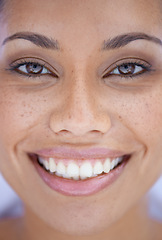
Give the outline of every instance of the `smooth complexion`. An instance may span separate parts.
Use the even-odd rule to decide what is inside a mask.
[[[18,193],[25,203],[25,216],[19,221],[12,224],[14,230],[10,232],[17,239],[31,239],[97,239],[109,240],[120,239],[158,239],[157,227],[147,218],[147,209],[141,198],[161,174],[162,166],[162,82],[161,5],[160,1],[140,0],[142,1],[96,0],[83,1],[63,0],[34,0],[14,0],[8,2],[4,16],[5,21],[1,20],[0,49],[0,132],[0,169],[7,180]],[[29,157],[29,153],[34,153],[42,149],[50,149],[55,147],[62,147],[79,151],[85,151],[92,148],[106,148],[131,154],[131,157],[120,176],[110,185],[94,194],[86,196],[67,196],[51,189],[40,177]],[[38,75],[28,74],[32,63],[37,65],[36,69],[41,70],[40,66],[45,66]],[[8,231],[3,226],[5,239],[10,239]],[[131,74],[122,74],[129,67]]]

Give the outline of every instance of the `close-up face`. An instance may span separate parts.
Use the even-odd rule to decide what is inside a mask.
[[[85,1],[63,0],[24,0],[7,0],[1,14],[0,25],[1,32],[0,37],[0,170],[9,183],[33,212],[56,230],[71,234],[89,234],[103,230],[121,218],[148,190],[161,174],[162,165],[162,62],[161,1],[143,0],[139,1],[131,0],[122,1],[118,0],[89,0]]]

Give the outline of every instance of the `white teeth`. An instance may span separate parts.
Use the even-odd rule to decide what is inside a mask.
[[[115,161],[115,167],[118,163],[118,158],[116,158]]]
[[[66,173],[61,176],[64,178],[71,179],[71,177]]]
[[[118,157],[120,158],[116,158],[118,159],[118,163],[120,163],[124,160],[123,159],[122,157]]]
[[[82,164],[80,168],[80,177],[81,179],[85,179],[89,177],[92,177],[93,171],[92,166],[90,162],[86,162]]]
[[[81,178],[78,176],[73,177],[74,180],[79,180]]]
[[[67,174],[66,173],[66,168],[64,164],[62,163],[64,162],[60,162],[57,164],[56,171],[59,175]]]
[[[46,161],[41,157],[39,157],[39,163],[42,164]]]
[[[115,166],[115,160],[117,159],[113,159],[110,165],[110,170],[112,170]]]
[[[74,178],[76,181],[79,177],[79,167],[76,163],[72,162],[67,166],[67,175],[70,177]]]
[[[50,158],[49,161],[49,169],[51,173],[52,171],[52,173],[56,171],[56,164],[54,160],[52,159],[54,158]]]
[[[105,161],[103,166],[105,174],[106,173],[108,173],[110,171],[111,165],[110,159],[106,159],[106,161]]]
[[[101,174],[103,171],[104,170],[103,165],[100,161],[97,161],[94,166],[93,173],[96,174]]]
[[[108,173],[113,169],[120,163],[123,161],[123,157],[113,158],[115,159],[111,160],[108,157],[102,164],[102,161],[97,160],[93,166],[91,163],[91,161],[83,161],[82,165],[80,167],[75,161],[71,161],[71,162],[67,164],[67,166],[62,162],[64,161],[59,161],[57,165],[55,161],[53,158],[48,158],[50,159],[46,160],[39,156],[38,160],[45,168],[45,169],[58,176],[69,179],[79,180],[79,179],[83,180],[89,178],[94,177],[100,174],[104,173]]]
[[[46,170],[49,170],[49,162],[48,161],[44,161],[43,164],[45,166]]]

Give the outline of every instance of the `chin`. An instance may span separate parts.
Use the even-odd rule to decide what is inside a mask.
[[[81,237],[82,236],[91,236],[103,233],[112,227],[122,216],[116,216],[112,214],[110,209],[110,214],[106,214],[106,213],[105,209],[101,209],[99,208],[95,210],[94,211],[92,207],[90,211],[86,211],[83,207],[83,210],[78,213],[78,211],[73,209],[71,211],[67,211],[67,213],[65,209],[65,214],[63,215],[60,211],[60,216],[56,215],[52,214],[54,213],[44,215],[44,213],[38,216],[44,221],[42,222],[46,223],[51,229],[51,230],[58,234],[62,234]]]

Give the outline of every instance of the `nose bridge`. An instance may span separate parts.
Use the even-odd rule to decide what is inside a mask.
[[[85,74],[80,75],[82,74],[77,75],[75,74],[72,81],[71,89],[69,93],[66,110],[67,110],[67,116],[68,118],[73,120],[73,121],[85,122],[85,123],[89,121],[93,118],[93,116],[95,113],[95,103],[93,100],[93,90],[91,89],[90,88],[88,81],[86,81],[86,77]]]
[[[68,87],[68,93],[66,98],[63,104],[62,110],[57,115],[53,116],[52,125],[53,131],[57,133],[62,132],[69,132],[75,135],[83,135],[89,132],[105,132],[109,129],[110,125],[110,119],[108,115],[104,114],[100,108],[97,100],[96,89],[92,85],[92,80],[88,79],[89,75],[85,71],[81,70],[76,70],[70,78],[70,84]]]

